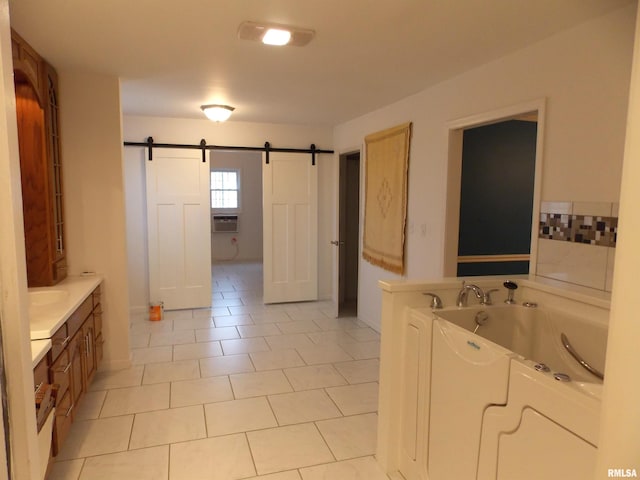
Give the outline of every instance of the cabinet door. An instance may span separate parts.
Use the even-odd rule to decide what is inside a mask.
[[[103,350],[104,338],[102,334],[102,310],[99,304],[94,311],[94,319],[95,329],[94,333],[95,343],[95,351],[96,371],[103,356]]]
[[[14,77],[19,147],[21,170],[23,209],[28,285],[32,287],[55,285],[68,275],[65,255],[61,160],[57,76],[55,70],[41,58],[15,32],[12,39],[14,63]]]
[[[47,143],[46,148],[50,178],[52,210],[51,215],[51,222],[53,242],[52,271],[55,284],[66,277],[65,242],[65,230],[63,209],[62,170],[59,119],[58,92],[58,83],[56,71],[48,64],[44,62],[43,69],[44,78],[42,83],[45,90],[45,130]]]
[[[56,456],[59,452],[69,432],[72,421],[72,415],[74,408],[74,402],[70,391],[67,392],[58,402],[55,413],[55,419],[53,433],[53,455]]]
[[[95,331],[93,314],[91,314],[85,322],[82,329],[83,335],[83,348],[84,352],[83,356],[84,370],[84,384],[86,390],[92,380],[96,370],[95,343]]]
[[[96,371],[99,365],[99,364],[103,357],[103,349],[104,339],[102,332],[103,315],[101,301],[101,288],[99,285],[92,293],[94,309],[93,308],[94,326],[95,349]]]
[[[81,329],[75,335],[71,341],[69,347],[72,362],[71,373],[71,389],[73,398],[73,402],[75,405],[79,401],[80,397],[84,391],[82,359],[83,351],[82,347],[83,343],[83,337]]]

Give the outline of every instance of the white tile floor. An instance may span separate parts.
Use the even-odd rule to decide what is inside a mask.
[[[213,309],[166,312],[162,322],[149,322],[145,316],[131,320],[132,368],[116,372],[99,372],[77,411],[71,433],[51,472],[50,480],[199,480],[263,479],[268,480],[387,480],[375,461],[379,352],[379,334],[355,318],[330,319],[328,303],[318,302],[262,306],[262,272],[260,264],[226,264],[213,267]]]

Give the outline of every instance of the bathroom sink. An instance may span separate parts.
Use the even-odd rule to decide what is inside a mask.
[[[64,301],[68,298],[69,294],[67,290],[55,289],[50,290],[28,291],[29,299],[29,306],[43,306],[53,304]]]

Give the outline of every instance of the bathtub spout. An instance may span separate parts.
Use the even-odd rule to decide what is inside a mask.
[[[472,284],[465,284],[463,281],[463,285],[461,289],[458,294],[457,301],[457,307],[466,307],[467,303],[468,291],[470,290],[474,292],[475,296],[479,299],[481,304],[483,304],[484,294],[481,288],[476,285]]]

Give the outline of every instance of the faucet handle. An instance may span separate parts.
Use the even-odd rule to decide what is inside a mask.
[[[433,309],[442,309],[443,305],[441,300],[439,296],[433,293],[427,292],[422,294],[424,295],[433,297],[432,298],[430,303],[430,307]]]
[[[493,303],[491,296],[491,293],[499,291],[498,287],[484,292],[482,304],[485,305],[492,305]]]

